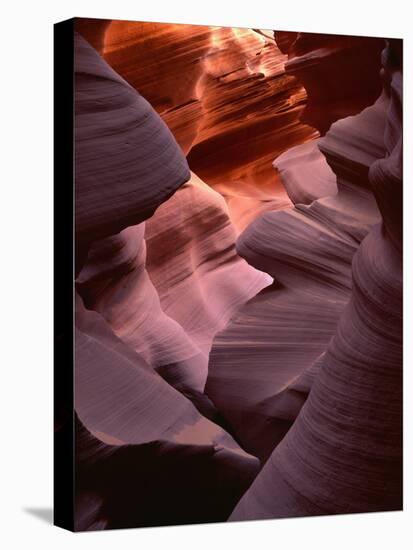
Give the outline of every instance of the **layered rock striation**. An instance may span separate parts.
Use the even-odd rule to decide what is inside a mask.
[[[265,287],[272,283],[272,277],[254,268],[238,255],[235,247],[236,231],[230,219],[226,203],[222,196],[208,186],[193,173],[190,181],[183,185],[173,197],[159,208],[155,216],[147,221],[145,237],[148,249],[147,270],[159,295],[163,311],[181,325],[191,339],[202,352],[205,366],[205,385],[209,353],[213,338],[217,332],[223,329],[231,317],[241,306]]]
[[[401,193],[402,180],[401,165],[402,138],[400,54],[396,44],[390,44],[384,53],[385,89],[390,95],[385,112],[384,145],[383,157],[370,166],[368,180],[382,215],[382,221],[374,226],[355,254],[352,265],[352,294],[335,332],[319,365],[319,369],[308,398],[291,429],[276,448],[249,490],[245,494],[231,516],[232,520],[390,510],[399,510],[402,505],[402,330]],[[386,90],[386,79],[390,80],[390,90]]]
[[[381,39],[120,21],[78,20],[75,44],[76,369],[76,529],[83,530],[400,509],[401,500],[402,223],[402,79],[400,42],[391,40],[383,54],[381,81],[379,67]]]
[[[210,356],[209,375],[206,391],[228,421],[245,448],[265,460],[291,426],[306,398],[313,375],[349,299],[351,290],[351,263],[354,254],[372,226],[380,221],[380,215],[373,194],[367,182],[368,171],[373,162],[385,154],[384,135],[384,122],[389,100],[385,93],[371,106],[358,115],[336,122],[326,136],[317,143],[323,154],[323,164],[319,163],[319,154],[300,155],[294,169],[284,172],[288,193],[297,202],[293,208],[267,213],[256,219],[240,236],[237,242],[237,250],[250,264],[274,277],[275,283],[244,306],[214,341]],[[286,152],[288,166],[302,146]],[[310,185],[309,174],[313,176],[314,186]],[[305,194],[307,188],[311,188],[311,196]],[[311,202],[311,197],[322,196]]]
[[[204,181],[223,195],[228,204],[231,219],[240,230],[262,211],[284,207],[290,203],[271,166],[273,157],[292,146],[316,138],[319,132],[299,121],[306,99],[305,89],[294,78],[285,73],[284,64],[287,57],[280,52],[271,34],[247,29],[118,21],[113,21],[104,31],[104,38],[97,41],[96,34],[102,23],[97,20],[88,20],[90,24],[82,26],[82,32],[96,44],[102,44],[101,52],[107,62],[151,103],[169,127],[188,158],[191,169]]]
[[[185,159],[179,150],[168,127],[156,116],[150,104],[101,59],[99,55],[78,33],[75,38],[75,167],[76,187],[75,192],[76,232],[79,242],[86,243],[118,232],[126,227],[140,222],[151,216],[157,207],[176,191],[179,186],[190,178],[190,173]]]
[[[271,277],[254,269],[238,256],[235,247],[235,231],[229,219],[224,199],[194,175],[182,186],[169,201],[160,206],[156,214],[144,223],[129,227],[116,235],[93,242],[87,261],[77,279],[77,286],[89,308],[100,312],[118,336],[129,346],[136,351],[173,386],[187,393],[203,392],[207,375],[208,357],[213,338],[226,324],[235,311],[264,287],[273,282]]]
[[[223,429],[198,412],[204,408],[208,417],[216,414],[206,398],[195,406],[184,394],[201,388],[199,350],[180,325],[162,311],[159,297],[145,269],[144,221],[178,188],[191,178],[187,163],[172,135],[151,106],[129,85],[111,69],[80,35],[75,36],[76,88],[76,246],[78,263],[75,353],[75,408],[78,419],[76,439],[77,481],[75,520],[77,529],[89,529],[204,521],[208,519],[225,520],[257,472],[259,460],[245,453]],[[167,486],[160,482],[159,471],[174,473],[168,487],[180,488],[187,498],[178,511],[171,511],[172,501],[166,501],[157,511],[155,504]],[[250,291],[259,275],[246,264],[244,270],[252,275],[246,287]],[[220,505],[216,508],[215,497],[218,488],[224,492]],[[142,468],[131,472],[140,456]]]
[[[313,33],[275,31],[275,39],[280,50],[289,56],[285,66],[286,73],[294,75],[305,88],[308,96],[307,104],[302,115],[302,121],[316,128],[324,135],[334,121],[356,114],[376,100],[381,92],[380,69],[380,57],[384,44],[384,39],[354,36],[332,35]]]

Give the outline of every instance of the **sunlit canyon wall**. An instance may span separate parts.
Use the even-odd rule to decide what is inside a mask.
[[[75,44],[76,240],[76,401],[77,453],[76,528],[82,530],[386,510],[401,508],[401,214],[402,66],[400,41],[369,38],[234,28],[77,19]]]

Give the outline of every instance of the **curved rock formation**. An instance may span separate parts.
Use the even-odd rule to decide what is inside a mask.
[[[147,269],[151,279],[157,290],[163,310],[183,327],[190,338],[203,353],[206,367],[212,340],[216,333],[225,327],[231,316],[247,301],[272,282],[271,277],[254,269],[238,256],[235,247],[236,234],[228,214],[228,210],[223,198],[193,174],[190,181],[183,186],[172,198],[161,206],[153,217],[147,222],[145,237],[148,249]]]
[[[157,368],[167,347],[168,360],[177,362],[161,373],[171,381],[191,385],[195,371],[188,373],[182,354],[193,353],[194,347],[180,326],[162,312],[157,294],[144,268],[145,248],[143,237],[144,225],[133,225],[143,221],[190,176],[186,162],[172,135],[149,104],[111,69],[82,37],[77,35],[75,43],[76,84],[76,247],[82,251],[78,258],[78,286],[88,306],[99,311],[85,309],[82,298],[77,294],[75,353],[75,407],[79,422],[76,438],[76,469],[81,479],[83,470],[89,468],[90,485],[80,479],[75,513],[77,529],[89,529],[175,522],[204,521],[206,512],[208,519],[225,520],[236,502],[255,476],[258,468],[258,460],[244,452],[224,430],[200,414],[192,403],[163,379],[145,359],[151,360]],[[179,512],[169,512],[166,500],[156,518],[153,497],[161,495],[160,468],[174,473],[168,487],[180,487],[188,499]],[[139,457],[141,467],[128,478],[121,469]],[[164,340],[145,325],[141,317],[154,317]],[[148,511],[142,512],[147,503],[143,500],[136,508],[136,493],[133,497],[130,489],[146,487],[148,492],[138,492],[141,498],[148,497]],[[225,492],[220,506],[213,508],[217,488]],[[211,413],[206,397],[201,405]],[[127,497],[123,505],[119,500],[123,490]],[[151,486],[157,488],[154,494],[149,494]],[[128,300],[129,308],[121,308]]]
[[[75,405],[79,420],[93,438],[84,437],[78,429],[76,441],[77,472],[81,476],[84,468],[88,468],[87,479],[77,487],[76,522],[78,529],[168,524],[172,522],[204,521],[206,509],[210,512],[208,519],[225,520],[236,502],[257,473],[258,461],[241,450],[232,438],[219,427],[200,415],[190,402],[155,373],[142,357],[121,341],[98,313],[85,310],[78,298],[76,342]],[[172,511],[166,504],[172,505],[170,497],[160,505],[157,514],[153,499],[160,498],[167,486],[182,487],[183,494],[189,494],[188,501],[182,501],[179,513]],[[223,493],[220,506],[211,512],[218,486]],[[161,482],[166,477],[162,470],[174,476],[163,487]],[[198,480],[193,488],[190,484],[193,479]],[[157,492],[151,495],[149,490],[154,487]],[[145,488],[133,494],[133,489]],[[128,474],[122,469],[129,466]]]
[[[77,33],[84,37],[91,46],[100,54],[103,52],[106,31],[111,24],[111,20],[100,19],[75,18],[75,29]]]
[[[75,170],[76,185],[75,191],[76,231],[78,242],[86,243],[116,233],[128,226],[139,223],[152,215],[158,205],[166,200],[183,183],[189,179],[190,175],[185,159],[177,147],[171,133],[146,100],[142,97],[103,61],[98,54],[79,34],[75,35],[75,153],[76,157]]]
[[[284,65],[286,57],[279,50],[270,33],[245,29],[121,21],[112,21],[98,44],[105,43],[101,51],[106,61],[152,104],[167,124],[189,159],[191,169],[226,198],[233,222],[242,230],[261,211],[284,207],[290,202],[271,167],[273,156],[293,146],[319,136],[315,130],[298,121],[306,100],[305,90],[293,78],[285,74]],[[85,36],[96,43],[98,20],[86,20],[81,29]]]
[[[235,311],[264,287],[272,282],[271,277],[254,269],[238,256],[235,249],[235,232],[228,216],[224,199],[193,174],[191,180],[183,185],[170,200],[160,206],[153,217],[144,224],[129,227],[116,235],[94,242],[89,252],[88,259],[77,280],[78,288],[88,308],[99,311],[115,332],[129,347],[137,352],[173,386],[184,392],[202,392],[206,381],[208,357],[213,337],[224,326]]]
[[[275,32],[247,29],[90,20],[78,20],[75,42],[76,150],[76,345],[75,394],[76,424],[76,529],[96,529],[398,509],[401,504],[401,314],[402,83],[400,42],[392,40],[384,54],[383,91],[379,98],[378,39]],[[63,422],[55,437],[65,435]]]
[[[257,469],[253,461],[249,464],[243,456],[208,443],[198,445],[162,440],[136,445],[107,444],[94,436],[77,420],[77,436],[79,443],[78,462],[76,476],[77,487],[76,506],[78,511],[75,530],[91,530],[117,528],[157,526],[221,521],[226,518],[244,490],[248,487]]]
[[[180,325],[163,312],[157,292],[145,268],[146,246],[144,238],[145,223],[127,228],[117,235],[93,243],[86,263],[77,279],[77,285],[88,308],[100,312],[117,336],[139,355],[173,386],[183,391],[194,390],[202,391],[205,383],[207,365],[206,360],[200,350],[191,340]]]
[[[153,23],[125,21],[112,21],[106,32],[103,54],[107,62],[150,102],[169,126],[185,153],[189,151],[197,135],[202,119],[201,91],[199,86],[203,71],[203,59],[210,47],[212,28],[206,26]]]
[[[88,39],[99,45],[106,60],[155,107],[172,131],[188,157],[191,168],[206,182],[226,198],[232,220],[241,231],[261,212],[284,208],[290,204],[278,175],[271,168],[271,161],[290,148],[316,138],[318,134],[314,126],[324,133],[335,120],[358,112],[373,102],[380,92],[379,65],[383,39],[275,31],[275,41],[270,31],[123,21],[113,21],[105,30],[104,38],[95,39],[103,23],[98,20],[80,20],[84,23],[79,27]]]
[[[384,39],[353,36],[332,35],[313,33],[275,31],[275,39],[280,50],[289,56],[285,68],[287,74],[293,74],[306,89],[308,96],[306,107],[301,118],[302,122],[317,128],[323,136],[334,121],[357,113],[374,102],[381,93],[380,68],[380,55],[384,45]]]
[[[316,138],[319,134],[314,129],[301,123],[299,119],[306,102],[306,92],[295,79],[287,75],[284,69],[285,57],[272,39],[249,29],[231,29],[219,28],[214,31],[212,45],[205,60],[204,90],[202,96],[202,104],[205,111],[200,132],[188,156],[190,167],[205,181],[225,197],[229,206],[231,217],[239,230],[243,229],[261,212],[283,208],[290,203],[271,166],[273,158],[293,146]]]
[[[292,428],[274,451],[263,469],[230,516],[232,520],[388,510],[400,509],[402,502],[402,296],[401,232],[400,203],[402,181],[401,166],[402,121],[401,116],[401,64],[394,66],[387,60],[397,58],[392,45],[385,56],[385,71],[391,79],[391,100],[387,110],[383,159],[377,161],[370,167],[369,180],[383,215],[383,222],[373,228],[355,255],[352,268],[353,289],[350,301],[341,318],[335,334],[323,358],[308,398]]]
[[[305,144],[294,147],[290,149],[275,159],[273,163],[274,170],[277,170],[283,185],[290,199],[293,204],[311,204],[314,200],[328,196],[336,195],[337,191],[336,178],[334,174],[330,169],[323,154],[319,151],[319,140],[315,140]],[[308,184],[308,174],[311,174],[311,185]]]
[[[209,375],[206,391],[227,420],[244,447],[264,460],[289,429],[309,391],[297,393],[296,387],[325,350],[350,295],[352,257],[369,230],[380,218],[373,195],[366,185],[368,170],[372,163],[384,154],[384,114],[389,100],[383,97],[359,115],[336,122],[319,144],[327,161],[336,173],[338,184],[332,182],[333,173],[325,162],[316,174],[326,178],[312,190],[313,195],[334,185],[338,192],[308,204],[296,204],[294,208],[278,212],[269,212],[256,219],[240,236],[237,242],[237,250],[251,265],[272,275],[276,282],[273,287],[262,292],[242,308],[232,319],[227,328],[215,338],[210,356]],[[290,196],[301,196],[308,183],[313,160],[310,154],[309,168],[303,163],[290,179],[288,188]],[[228,355],[229,346],[233,352]]]

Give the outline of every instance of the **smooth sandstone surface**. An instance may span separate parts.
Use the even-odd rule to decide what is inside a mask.
[[[190,180],[168,201],[159,210],[147,223],[145,236],[148,252],[147,268],[151,279],[158,292],[163,309],[167,314],[178,322],[203,353],[206,366],[210,349],[214,335],[224,328],[231,317],[241,306],[265,287],[272,283],[272,277],[254,268],[238,255],[235,245],[237,235],[229,216],[227,205],[223,197],[193,174]]]
[[[381,220],[372,192],[366,185],[369,166],[384,154],[383,123],[387,100],[381,97],[376,104],[356,116],[336,122],[326,136],[318,144],[328,162],[336,171],[335,193],[306,204],[296,204],[293,208],[264,214],[252,223],[240,236],[237,242],[237,250],[250,264],[274,277],[275,283],[246,304],[214,341],[210,356],[209,373],[206,392],[226,418],[244,447],[264,460],[289,429],[308,393],[298,395],[294,388],[298,377],[305,376],[326,348],[350,295],[352,257],[372,226]],[[299,192],[304,189],[310,173],[303,162],[298,174]],[[333,173],[326,163],[322,171],[327,177],[327,185],[331,184]],[[290,191],[294,195],[293,179],[289,179]]]
[[[188,158],[191,169],[204,181],[223,195],[228,204],[231,218],[240,231],[262,211],[285,207],[290,201],[271,166],[274,156],[297,144],[313,139],[318,136],[318,131],[298,121],[306,100],[305,90],[293,77],[286,75],[284,66],[287,56],[280,53],[271,31],[217,27],[121,21],[113,21],[103,30],[100,20],[90,20],[80,28],[85,36],[101,47],[101,54],[110,65],[151,103],[169,127]]]
[[[203,391],[207,375],[208,356],[214,335],[224,327],[234,312],[264,287],[272,283],[272,278],[248,265],[237,253],[235,247],[236,234],[228,216],[225,200],[193,174],[191,179],[145,223],[129,227],[118,234],[95,242],[89,252],[88,259],[77,280],[78,287],[88,307],[101,313],[118,336],[133,349],[142,355],[146,361],[173,386],[184,391]]]
[[[384,112],[383,158],[375,161],[369,168],[368,179],[383,216],[382,221],[373,227],[355,254],[352,265],[352,295],[319,366],[319,370],[308,397],[291,429],[275,449],[261,472],[236,507],[230,519],[234,520],[388,510],[399,510],[402,505],[402,276],[400,202],[382,200],[386,195],[399,197],[402,184],[401,155],[402,134],[400,57],[395,46],[391,42],[384,55],[384,80],[390,80],[388,105]],[[341,161],[337,166],[341,173]]]
[[[77,247],[87,247],[77,282],[77,293],[76,326],[75,408],[79,421],[76,442],[76,453],[79,469],[97,466],[98,471],[110,474],[90,478],[93,488],[79,484],[77,496],[76,528],[81,530],[147,524],[166,524],[170,522],[203,521],[205,517],[225,520],[238,499],[257,473],[259,461],[243,451],[223,429],[200,414],[194,404],[172,385],[182,390],[197,389],[199,384],[198,372],[192,369],[191,356],[199,352],[180,326],[162,311],[158,295],[145,270],[144,220],[178,187],[190,177],[187,164],[172,135],[149,104],[132,88],[123,81],[81,37],[77,35],[75,44],[77,125],[76,130],[76,200],[79,205],[76,220]],[[173,488],[180,486],[189,499],[179,515],[165,510],[156,515],[153,500],[150,515],[131,509],[133,499],[128,490],[132,487],[155,486],[160,499],[161,489],[156,468],[148,469],[151,464],[173,473]],[[121,470],[112,471],[112,467],[130,467],[143,452],[142,470],[131,475],[129,483]],[[224,491],[223,501],[214,511],[213,504],[218,487]],[[129,495],[122,508],[116,490]],[[192,479],[199,491],[190,490]],[[203,405],[210,413],[213,405]],[[96,168],[98,158],[104,164]],[[193,471],[188,478],[188,464]],[[143,499],[139,506],[143,509],[146,503]],[[247,270],[258,275],[245,264]],[[184,457],[178,465],[177,457]],[[150,497],[143,492],[141,498]],[[93,446],[92,456],[87,455]]]
[[[76,94],[76,404],[76,530],[86,530],[385,510],[401,508],[402,293],[402,82],[400,41],[390,40],[382,54],[384,39],[200,26],[78,19],[75,43]]]
[[[81,423],[93,439],[95,449],[90,457],[90,438],[84,438],[81,431],[77,430],[76,447],[78,471],[85,467],[92,468],[91,476],[77,486],[76,524],[79,529],[86,530],[105,527],[123,527],[144,524],[167,524],[171,522],[202,521],[202,514],[191,512],[192,508],[205,512],[205,507],[210,510],[218,486],[223,490],[222,501],[211,517],[221,521],[226,519],[235,503],[257,473],[258,460],[244,452],[225,431],[199,414],[191,402],[161,378],[145,361],[142,357],[116,337],[110,327],[98,313],[86,310],[78,298],[76,344],[75,409]],[[158,479],[160,472],[169,470],[173,476],[172,483],[175,488],[181,486],[184,494],[188,492],[187,484],[193,479],[204,479],[188,501],[182,504],[181,516],[166,510],[157,514],[152,504],[150,518],[139,510],[145,510],[147,490],[139,491],[139,487],[157,487],[157,497],[161,500],[162,494]],[[138,491],[133,495],[129,492],[134,485]],[[192,468],[190,477],[186,463]],[[118,471],[114,457],[118,457]],[[123,469],[129,467],[129,476]],[[115,488],[118,496],[111,495]],[[181,455],[183,460],[176,462]]]
[[[156,208],[190,177],[188,166],[170,131],[146,100],[103,61],[99,54],[77,33],[75,39],[75,194],[76,230],[79,242],[89,242],[116,233],[130,225],[139,223],[152,215]]]
[[[302,116],[302,121],[316,128],[324,135],[334,121],[357,113],[374,102],[381,93],[382,84],[380,78],[381,52],[385,46],[385,40],[380,38],[322,34],[316,33],[275,31],[275,39],[281,51],[289,56],[285,67],[287,74],[295,75],[305,88],[308,95],[308,100]]]

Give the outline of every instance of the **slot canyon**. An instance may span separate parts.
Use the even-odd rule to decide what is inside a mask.
[[[76,274],[75,396],[76,456],[75,530],[89,530],[398,510],[402,507],[402,48],[401,40],[266,30],[89,19],[75,19],[75,236]],[[64,413],[56,436],[63,435],[70,419]]]

